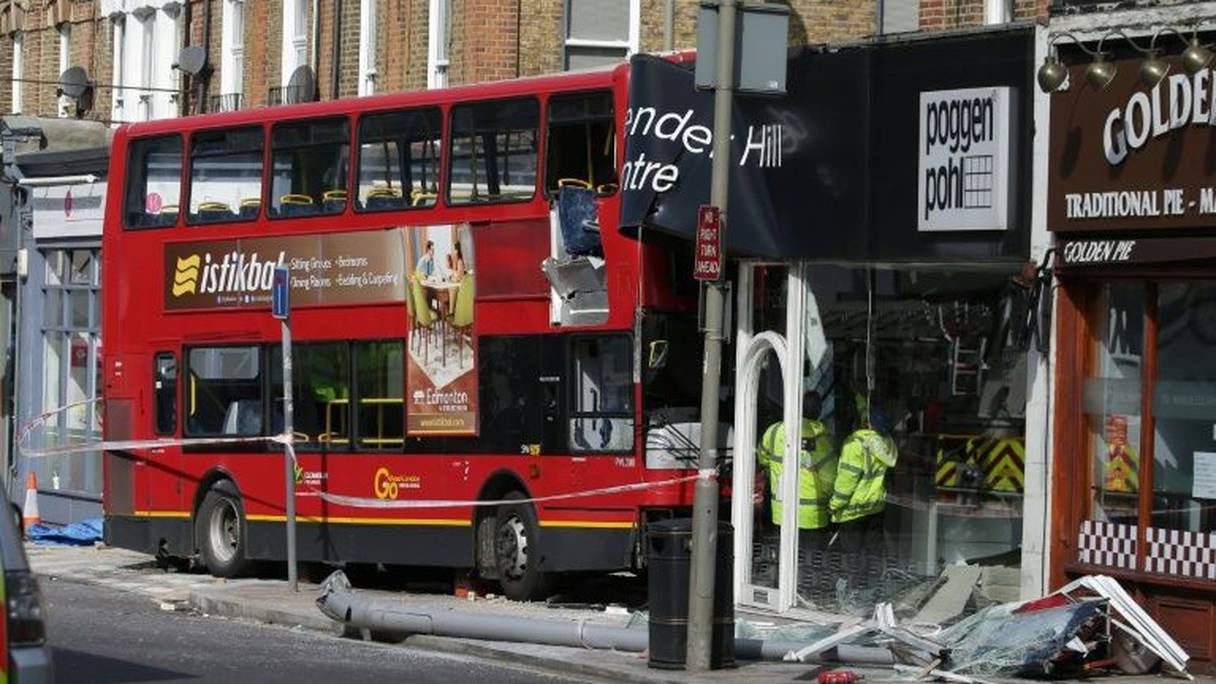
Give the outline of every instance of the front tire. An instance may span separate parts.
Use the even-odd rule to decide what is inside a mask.
[[[251,567],[246,552],[246,529],[241,498],[217,484],[208,492],[199,510],[196,522],[196,533],[205,565],[212,576],[230,578],[244,574]]]
[[[537,601],[547,598],[550,581],[550,575],[540,570],[538,525],[533,507],[526,502],[498,505],[495,530],[494,548],[500,583],[504,593],[509,599],[519,601]],[[510,500],[522,500],[526,497],[518,492],[512,492],[503,498]]]

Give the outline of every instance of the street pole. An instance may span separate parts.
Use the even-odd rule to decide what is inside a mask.
[[[290,321],[285,316],[281,321],[282,364],[284,403],[284,433],[287,437],[284,456],[286,536],[288,582],[292,592],[298,592],[298,574],[296,548],[295,481],[294,420],[293,385],[292,340]]]
[[[718,522],[719,484],[717,478],[702,477],[696,481],[694,492],[686,663],[688,671],[706,671],[710,669]],[[728,224],[728,207],[732,97],[734,83],[736,0],[718,0],[716,73],[714,98],[711,191],[710,203],[719,209],[722,236],[719,243],[725,249]],[[704,474],[717,468],[718,461],[719,387],[722,357],[724,294],[720,280],[705,282],[705,328],[701,412],[701,438],[698,469]]]

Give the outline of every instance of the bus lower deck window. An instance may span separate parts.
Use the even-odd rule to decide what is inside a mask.
[[[296,217],[335,214],[345,210],[348,190],[349,134],[349,121],[344,118],[287,123],[276,126],[272,134],[272,171],[268,214],[273,217]]]
[[[179,213],[182,169],[182,138],[175,134],[136,140],[131,143],[127,167],[124,209],[125,225],[129,228],[162,227],[176,224]]]

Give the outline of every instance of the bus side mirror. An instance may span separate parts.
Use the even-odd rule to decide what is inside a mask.
[[[664,368],[667,363],[669,351],[669,345],[667,340],[656,340],[649,343],[648,351],[648,368],[654,370]]]

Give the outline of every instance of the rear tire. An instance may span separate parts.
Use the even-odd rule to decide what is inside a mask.
[[[206,495],[196,517],[196,533],[203,560],[208,570],[213,576],[229,578],[245,574],[251,566],[246,551],[246,526],[240,497],[217,484]]]
[[[539,530],[534,509],[530,504],[516,503],[497,506],[494,546],[500,584],[504,593],[509,599],[519,601],[537,601],[545,599],[548,595],[551,576],[539,569]],[[503,498],[509,500],[522,500],[527,497],[518,492],[512,492]]]

